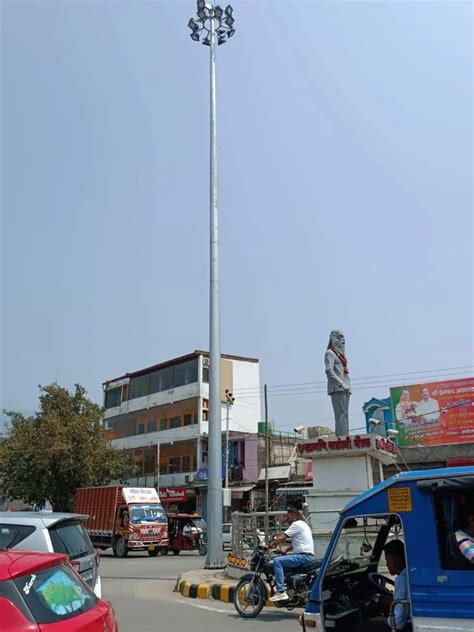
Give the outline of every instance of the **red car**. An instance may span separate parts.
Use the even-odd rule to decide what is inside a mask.
[[[66,555],[30,552],[17,550],[0,551],[0,632],[117,632],[117,626],[112,606],[96,596],[70,565]]]

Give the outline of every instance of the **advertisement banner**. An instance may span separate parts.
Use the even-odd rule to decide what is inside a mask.
[[[474,442],[474,378],[463,379],[396,387],[390,389],[390,396],[395,425],[398,431],[397,442],[399,446],[421,446],[454,444]]]

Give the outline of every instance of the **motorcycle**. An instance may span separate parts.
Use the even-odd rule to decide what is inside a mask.
[[[234,606],[238,614],[244,618],[254,618],[258,616],[267,601],[276,591],[273,567],[273,560],[282,553],[266,550],[259,545],[254,551],[251,559],[250,566],[252,573],[244,575],[237,584],[234,594]],[[305,607],[309,598],[311,588],[322,560],[315,560],[294,569],[288,569],[285,573],[285,580],[287,587],[288,600],[274,602],[275,607],[291,610],[297,607]]]

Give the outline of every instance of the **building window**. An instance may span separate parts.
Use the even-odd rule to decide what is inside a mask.
[[[173,378],[173,386],[176,387],[197,382],[198,380],[198,364],[197,358],[190,361],[178,364],[173,367],[174,371]]]
[[[198,414],[197,412],[198,411],[194,412],[193,417],[193,423],[196,424],[198,423]]]
[[[202,415],[203,422],[204,421],[208,421],[208,410],[203,410]]]
[[[169,473],[179,473],[180,469],[180,457],[173,457],[169,459]]]
[[[203,382],[208,383],[209,383],[209,369],[208,367],[204,367],[203,370]]]
[[[173,367],[169,366],[158,370],[151,373],[150,388],[150,392],[153,393],[169,390],[173,388]]]
[[[110,408],[120,406],[121,402],[121,391],[122,391],[121,387],[117,387],[106,391],[105,396],[105,408]]]
[[[160,422],[160,431],[163,431],[168,429],[168,420],[166,419],[161,419]]]
[[[180,427],[181,423],[181,417],[179,416],[174,417],[170,418],[170,428],[176,428]]]
[[[193,421],[191,412],[190,414],[187,414],[183,415],[183,425],[186,426],[192,425]]]
[[[131,378],[130,384],[130,388],[129,397],[131,399],[146,396],[150,393],[150,374],[146,374]]]
[[[138,435],[146,433],[145,432],[145,424],[143,423],[139,424],[138,423],[137,429],[137,433]]]
[[[190,472],[191,470],[191,456],[183,456],[182,459],[182,472]]]
[[[155,419],[154,421],[152,421],[148,422],[147,429],[147,433],[154,432],[157,430],[157,423]]]

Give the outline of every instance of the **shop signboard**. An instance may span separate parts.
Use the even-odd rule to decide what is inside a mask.
[[[474,378],[465,378],[456,380],[394,387],[390,389],[390,396],[395,426],[398,431],[397,442],[399,446],[422,446],[456,444],[474,442]]]
[[[162,503],[174,503],[187,502],[188,498],[187,488],[183,487],[178,487],[176,488],[160,488],[160,498]]]

